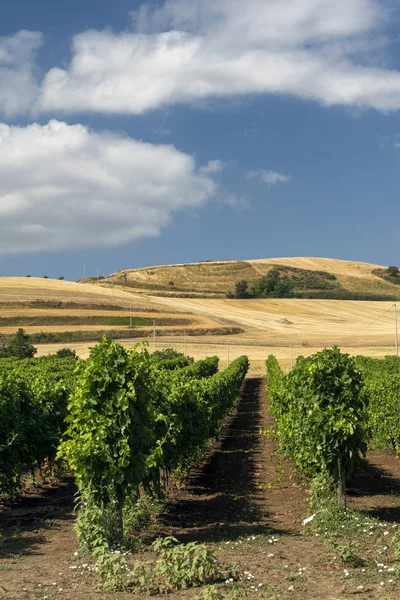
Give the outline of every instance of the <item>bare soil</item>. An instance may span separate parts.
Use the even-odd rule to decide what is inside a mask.
[[[317,537],[301,522],[307,515],[307,495],[302,483],[293,476],[290,462],[274,454],[277,444],[259,431],[273,425],[265,392],[265,380],[261,378],[248,378],[245,383],[237,408],[225,424],[221,436],[182,484],[171,483],[165,509],[157,525],[147,532],[148,539],[158,535],[173,534],[182,542],[202,541],[215,550],[218,558],[223,565],[234,563],[240,571],[244,596],[266,598],[273,600],[295,600],[360,598],[394,600],[400,598],[400,586],[396,579],[381,586],[379,576],[373,577],[359,569],[348,569],[351,576],[345,577],[343,565],[321,537]],[[71,478],[24,494],[19,502],[0,510],[0,597],[7,599],[84,599],[99,598],[120,600],[133,597],[126,593],[108,593],[95,589],[96,580],[82,566],[85,561],[74,556],[76,541],[74,530],[73,500],[74,488]],[[399,523],[400,461],[391,453],[371,451],[351,485],[349,502],[351,506],[365,510],[368,514]],[[167,596],[172,599],[193,598],[201,590],[188,590]],[[220,590],[228,599],[233,584],[221,584]]]

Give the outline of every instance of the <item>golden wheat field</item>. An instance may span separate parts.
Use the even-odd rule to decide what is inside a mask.
[[[380,357],[394,352],[395,330],[393,302],[289,299],[260,299],[244,300],[221,298],[198,298],[159,296],[138,291],[131,287],[113,286],[108,279],[98,283],[84,283],[32,278],[0,278],[0,334],[10,334],[16,331],[18,325],[10,324],[9,319],[19,319],[18,326],[22,326],[28,333],[78,331],[93,332],[93,342],[45,343],[37,345],[39,355],[50,353],[62,347],[75,348],[80,356],[86,357],[94,344],[98,330],[115,330],[116,326],[92,324],[90,318],[103,316],[112,317],[145,316],[155,320],[172,319],[171,324],[156,325],[155,348],[172,346],[193,356],[197,359],[214,353],[220,357],[222,366],[241,354],[247,354],[251,360],[251,373],[263,373],[265,359],[271,352],[277,356],[284,368],[288,368],[299,354],[308,355],[322,348],[337,345],[352,354],[363,354]],[[246,261],[244,268],[251,262],[253,270],[264,269],[265,263],[290,264],[295,267],[333,272],[339,277],[362,281],[362,286],[377,284],[371,271],[379,266],[331,259],[283,258]],[[129,347],[143,338],[154,348],[153,326],[135,327],[132,337],[120,342]],[[208,270],[210,290],[216,285],[211,272],[214,267],[219,275],[214,276],[220,281],[222,263],[202,263]],[[68,322],[73,316],[88,321],[81,324],[72,324]],[[45,324],[52,317],[61,321],[55,324]],[[234,264],[236,273],[238,261],[226,261],[227,266]],[[224,334],[233,328],[241,332],[229,335]],[[31,317],[39,319],[38,323],[28,323]],[[129,330],[127,326],[120,325],[117,330]],[[186,268],[186,277],[191,277],[190,269]],[[171,267],[185,269],[185,265]]]

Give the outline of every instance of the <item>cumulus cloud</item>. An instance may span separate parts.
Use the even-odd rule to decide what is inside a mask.
[[[51,250],[89,246],[111,246],[146,236],[156,236],[168,222],[174,211],[201,206],[216,193],[216,183],[197,168],[193,158],[170,145],[153,145],[107,132],[96,133],[81,125],[71,125],[52,119],[47,125],[34,124],[23,127],[0,124],[0,253]]]
[[[206,98],[249,94],[284,93],[318,101],[324,104],[369,107],[384,111],[400,109],[400,72],[387,67],[383,50],[386,42],[384,32],[388,16],[384,10],[385,4],[376,0],[249,0],[168,0],[160,6],[143,5],[133,15],[134,31],[118,33],[109,30],[84,32],[74,37],[71,62],[67,69],[53,68],[46,75],[36,110],[87,111],[135,114],[178,103],[202,101]]]
[[[246,179],[252,179],[256,178],[261,181],[270,185],[274,185],[280,183],[285,183],[291,180],[291,175],[287,175],[271,170],[267,170],[261,169],[254,171],[248,171],[246,174]]]
[[[29,111],[36,100],[39,88],[37,82],[38,70],[35,64],[35,55],[37,50],[42,44],[42,33],[22,30],[12,36],[6,36],[0,37],[0,114],[9,117]]]

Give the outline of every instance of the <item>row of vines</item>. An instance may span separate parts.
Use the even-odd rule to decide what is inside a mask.
[[[360,356],[353,358],[346,354],[342,354],[338,348],[325,350],[307,358],[299,357],[293,370],[288,374],[283,373],[275,356],[269,356],[267,363],[267,382],[271,411],[277,423],[277,431],[281,447],[293,460],[295,466],[311,476],[323,474],[336,483],[339,506],[346,507],[346,478],[353,473],[361,455],[365,455],[367,444],[379,449],[400,451],[400,360],[395,357],[386,357],[383,361]]]
[[[239,357],[223,372],[218,371],[218,357],[212,357],[196,362],[174,351],[149,354],[146,347],[138,346],[129,351],[119,344],[105,338],[94,348],[86,361],[49,357],[29,360],[5,359],[0,362],[0,495],[15,495],[19,491],[22,475],[59,460],[73,471],[78,489],[79,515],[76,523],[82,549],[92,552],[97,548],[106,548],[122,542],[126,533],[125,521],[143,493],[156,497],[163,497],[166,483],[170,472],[184,472],[218,433],[221,422],[232,407],[248,370],[248,357]]]
[[[68,399],[75,386],[78,375],[84,363],[73,358],[64,359],[49,357],[26,359],[8,358],[0,360],[0,497],[16,495],[20,487],[22,475],[29,472],[33,475],[38,467],[53,463],[57,452],[58,445],[65,430],[64,420],[67,414]]]
[[[145,349],[137,348],[127,351],[120,345],[104,339],[92,352],[78,385],[69,402],[66,437],[60,447],[59,456],[65,459],[74,472],[79,491],[81,508],[77,524],[81,546],[91,552],[100,547],[107,547],[123,541],[125,531],[124,519],[139,498],[141,488],[153,496],[163,496],[162,475],[171,471],[182,471],[189,468],[210,439],[216,436],[222,420],[233,405],[248,369],[248,357],[239,357],[224,372],[217,372],[218,359],[213,358],[178,369],[164,368],[162,362],[154,361]]]

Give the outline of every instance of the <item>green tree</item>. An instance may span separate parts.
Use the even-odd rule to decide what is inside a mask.
[[[22,328],[19,328],[16,334],[13,336],[11,338],[7,345],[2,350],[0,356],[14,357],[21,358],[31,358],[37,353],[37,349],[30,343],[29,338]]]
[[[387,274],[391,277],[398,277],[400,271],[398,266],[389,266],[387,269]]]
[[[273,295],[279,298],[291,297],[293,289],[293,284],[289,278],[285,277],[282,277],[284,278],[278,280],[275,286],[274,290]]]
[[[238,282],[237,281],[235,288],[235,297],[238,298],[248,298],[249,296],[248,287],[248,283],[246,280],[242,280]]]

